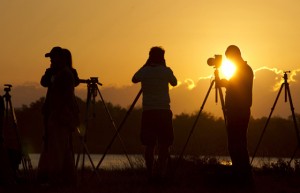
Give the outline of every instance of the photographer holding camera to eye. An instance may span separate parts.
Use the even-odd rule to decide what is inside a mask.
[[[228,147],[229,153],[231,157],[234,175],[240,183],[252,183],[252,174],[247,147],[247,135],[248,125],[251,113],[250,110],[252,103],[253,72],[250,66],[243,59],[241,55],[240,49],[234,45],[230,45],[227,49],[225,53],[226,57],[236,66],[236,72],[229,80],[223,79],[216,82],[217,86],[226,88],[225,105],[227,126],[228,142]]]
[[[159,180],[165,177],[166,174],[167,164],[169,157],[169,148],[173,143],[174,138],[172,120],[172,112],[170,108],[169,83],[173,86],[177,86],[177,80],[172,71],[171,68],[167,67],[165,62],[164,55],[165,51],[160,47],[152,47],[149,53],[149,57],[145,65],[135,73],[132,79],[133,83],[141,82],[143,97],[143,110],[141,126],[141,141],[145,147],[145,159],[149,180]],[[158,147],[158,158],[156,168],[154,168],[154,155],[156,144]]]
[[[76,183],[76,172],[72,141],[72,135],[79,123],[79,112],[73,88],[79,84],[79,79],[76,70],[72,68],[72,58],[71,53],[69,50],[58,47],[54,47],[49,53],[45,54],[45,57],[49,57],[51,61],[51,64],[41,79],[41,85],[48,88],[46,97],[42,112],[44,116],[44,124],[45,128],[44,141],[44,148],[39,161],[37,178],[41,184],[60,185],[70,185]]]

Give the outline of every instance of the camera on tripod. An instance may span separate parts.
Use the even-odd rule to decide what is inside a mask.
[[[12,85],[10,84],[4,84],[5,87],[4,90],[6,92],[12,91],[11,90]]]
[[[219,68],[222,64],[222,55],[215,55],[215,57],[213,58],[208,58],[207,63],[209,66],[214,66],[212,67]]]
[[[92,84],[96,84],[103,85],[98,81],[98,77],[90,77],[90,79],[79,79],[80,84],[81,83]]]

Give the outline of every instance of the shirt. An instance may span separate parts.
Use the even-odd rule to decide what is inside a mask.
[[[250,66],[245,62],[245,63],[239,66],[233,77],[229,80],[229,84],[226,89],[225,105],[227,109],[247,109],[251,107],[252,105],[252,97],[253,77],[253,72]]]
[[[134,74],[133,78],[134,82],[141,82],[142,89],[143,95],[143,110],[160,109],[170,109],[169,85],[169,82],[173,86],[177,86],[177,80],[173,73],[173,71],[168,67],[161,65],[150,65],[143,67]]]

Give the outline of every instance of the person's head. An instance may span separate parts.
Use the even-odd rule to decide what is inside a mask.
[[[149,52],[149,57],[147,63],[148,63],[158,64],[165,65],[165,61],[164,57],[165,51],[162,47],[154,46],[156,47],[152,47]]]
[[[45,54],[45,57],[49,57],[51,62],[51,67],[52,67],[56,68],[61,62],[63,56],[63,52],[61,47],[55,46],[57,47],[53,47],[50,52]]]
[[[239,48],[235,45],[231,45],[227,47],[225,54],[227,58],[228,59],[234,62],[242,59],[241,52]]]
[[[62,49],[63,55],[63,59],[67,67],[72,68],[73,67],[72,60],[72,56],[71,52],[67,49]]]

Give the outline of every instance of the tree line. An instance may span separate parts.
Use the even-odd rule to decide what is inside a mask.
[[[224,119],[203,111],[191,136],[184,154],[188,155],[227,156],[227,137]],[[82,99],[77,98],[80,111],[80,119],[82,124],[79,128],[81,132],[86,132],[86,143],[90,153],[103,153],[106,149],[116,131],[102,101],[96,101],[87,107],[86,103]],[[278,157],[290,157],[293,153],[298,144],[297,135],[292,118],[272,117],[263,136],[263,140],[258,148],[257,156]],[[41,109],[45,99],[46,98],[42,97],[29,105],[24,105],[20,108],[16,109],[16,115],[21,138],[22,138],[23,148],[30,153],[41,153],[43,146],[42,140],[44,130],[43,121],[43,117],[41,113]],[[121,130],[118,137],[117,137],[108,153],[120,154],[124,153],[135,154],[143,153],[143,148],[140,143],[139,133],[142,110],[141,108],[134,108],[131,112]],[[171,150],[172,154],[180,154],[184,145],[187,141],[188,135],[191,134],[191,129],[199,112],[195,112],[190,114],[184,113],[173,116],[173,123],[175,140]],[[253,155],[267,120],[267,116],[255,119],[251,118],[249,125],[248,136],[249,155]],[[106,106],[117,128],[126,114],[128,109],[111,103],[105,103]],[[74,149],[76,153],[81,153],[83,150],[82,142],[79,133],[75,132],[73,137]],[[296,114],[298,126],[300,116]],[[297,154],[300,155],[300,150]]]

